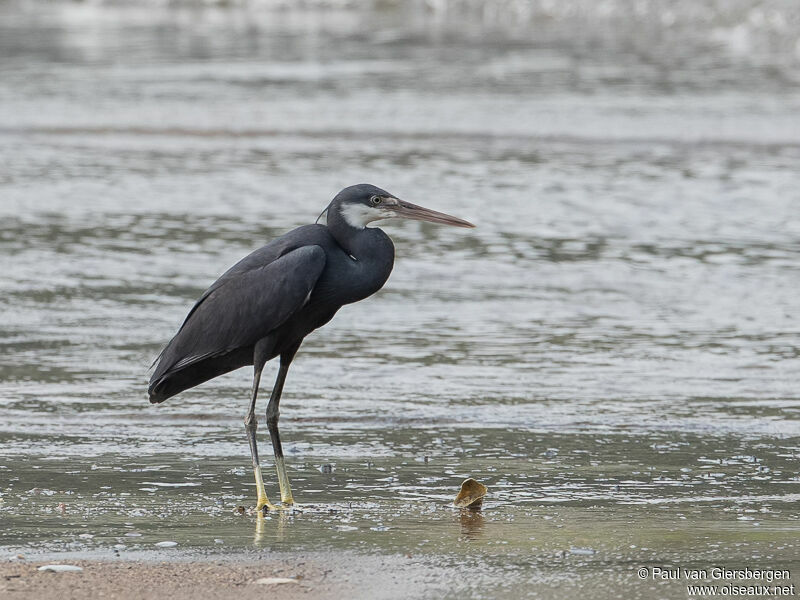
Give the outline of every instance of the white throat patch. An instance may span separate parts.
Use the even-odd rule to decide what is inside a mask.
[[[340,207],[341,214],[344,219],[350,226],[361,229],[367,226],[371,222],[395,216],[395,211],[372,208],[362,204],[347,204]]]

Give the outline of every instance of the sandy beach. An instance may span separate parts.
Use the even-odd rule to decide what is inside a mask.
[[[257,561],[233,562],[229,559],[207,560],[183,560],[177,562],[81,560],[33,561],[17,560],[0,564],[0,597],[9,600],[45,600],[98,599],[143,600],[168,598],[176,600],[211,600],[234,597],[243,600],[268,597],[276,599],[359,598],[396,597],[401,589],[412,591],[421,579],[421,573],[411,577],[398,558],[360,558],[355,563],[349,555],[338,556],[332,554],[324,556],[308,555],[293,555]],[[80,566],[83,571],[55,572],[38,570],[43,566],[53,564]],[[401,572],[404,584],[398,587]]]

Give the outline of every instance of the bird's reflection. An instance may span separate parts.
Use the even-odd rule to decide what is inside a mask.
[[[461,509],[459,517],[461,528],[461,532],[464,537],[469,540],[479,539],[482,535],[485,524],[485,518],[480,510],[470,509]]]
[[[263,545],[266,541],[279,542],[285,541],[290,524],[290,514],[286,511],[279,511],[276,513],[270,513],[269,518],[265,517],[261,511],[257,511],[256,518],[254,541],[254,545]]]

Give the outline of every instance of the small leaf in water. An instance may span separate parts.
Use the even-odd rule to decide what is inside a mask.
[[[468,478],[462,483],[460,491],[453,502],[454,506],[461,508],[480,508],[484,497],[488,491],[487,487],[472,478]]]

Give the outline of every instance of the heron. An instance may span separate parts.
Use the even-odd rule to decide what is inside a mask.
[[[330,321],[341,307],[368,297],[383,287],[394,266],[394,246],[389,236],[371,223],[388,218],[403,218],[468,228],[475,226],[462,219],[406,202],[373,185],[360,184],[345,188],[336,195],[314,224],[298,227],[249,254],[223,273],[196,301],[177,332],[156,358],[148,390],[150,403],[156,404],[218,376],[249,365],[254,367],[249,407],[244,423],[252,460],[257,494],[256,511],[290,508],[294,502],[285,464],[278,426],[280,401],[289,367],[305,337]],[[257,422],[255,411],[262,371],[266,363],[276,357],[280,359],[277,375],[266,409],[266,421],[273,449],[282,506],[271,503],[266,493],[256,442]],[[325,225],[319,222],[325,216]]]

